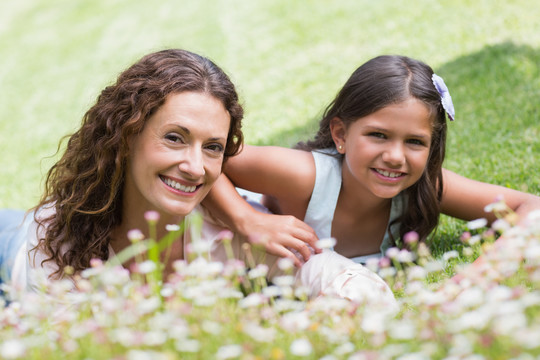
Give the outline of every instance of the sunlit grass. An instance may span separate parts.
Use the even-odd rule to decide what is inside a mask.
[[[311,136],[317,127],[317,118],[353,70],[371,57],[385,53],[408,55],[426,61],[447,81],[456,107],[456,121],[450,124],[446,167],[466,176],[540,194],[540,135],[540,107],[540,33],[537,26],[540,8],[534,1],[419,1],[404,3],[389,1],[341,1],[330,4],[321,0],[298,2],[267,0],[254,2],[226,0],[181,1],[165,0],[158,3],[135,1],[6,0],[0,4],[0,45],[2,52],[0,75],[0,207],[27,208],[35,204],[40,194],[43,175],[53,163],[59,139],[77,128],[84,112],[92,104],[102,88],[114,80],[118,73],[146,53],[165,47],[182,47],[208,56],[224,68],[236,83],[246,109],[245,138],[248,143],[290,146]],[[439,228],[442,248],[448,248],[459,235],[464,224],[443,219]]]
[[[439,259],[433,258],[424,244],[410,243],[412,251],[396,249],[391,257],[368,265],[389,284],[397,295],[399,311],[391,311],[377,300],[352,301],[323,294],[307,300],[307,290],[298,285],[275,281],[273,285],[255,286],[259,282],[265,285],[264,272],[255,273],[255,268],[231,259],[222,263],[207,260],[204,253],[190,253],[192,261],[175,261],[175,272],[164,282],[155,282],[145,266],[134,267],[131,280],[127,270],[121,266],[93,260],[92,266],[73,279],[44,283],[38,293],[20,293],[17,289],[4,287],[13,300],[8,305],[0,304],[0,357],[4,359],[36,359],[51,358],[74,359],[308,359],[366,359],[375,360],[400,359],[534,359],[540,357],[540,291],[540,212],[530,218],[529,226],[512,228],[508,222],[499,223],[499,227],[506,227],[505,236],[512,244],[501,251],[487,253],[485,265],[464,269],[461,282],[448,281],[446,275],[456,264],[454,251],[447,252]],[[485,240],[463,245],[473,253],[480,247],[489,248],[492,244],[488,229],[472,229]],[[255,285],[239,287],[247,281]],[[151,244],[145,240],[138,244]]]

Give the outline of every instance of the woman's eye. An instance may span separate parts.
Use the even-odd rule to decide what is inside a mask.
[[[165,137],[166,140],[176,143],[184,143],[184,141],[183,137],[177,134],[167,134]]]
[[[224,150],[224,146],[216,143],[217,144],[211,144],[207,145],[207,149],[208,149],[213,152],[220,153],[222,153]]]

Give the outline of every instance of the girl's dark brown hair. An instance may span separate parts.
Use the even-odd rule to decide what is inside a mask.
[[[308,151],[335,147],[330,130],[330,121],[336,117],[340,119],[348,126],[357,120],[390,105],[402,102],[412,97],[421,101],[429,108],[433,121],[432,139],[426,168],[418,182],[404,191],[407,199],[407,207],[402,215],[394,221],[400,223],[399,231],[401,239],[408,232],[415,230],[424,241],[437,225],[440,212],[440,202],[443,190],[442,165],[445,156],[446,136],[446,114],[441,103],[441,98],[432,81],[433,69],[423,62],[403,56],[383,55],[370,60],[355,70],[335,98],[325,110],[318,132],[313,140],[299,144],[295,147]]]
[[[88,268],[92,258],[107,259],[111,231],[122,222],[122,196],[129,137],[142,131],[147,120],[162,106],[169,95],[186,91],[206,93],[221,101],[230,116],[230,126],[225,150],[224,159],[237,154],[243,142],[241,127],[243,112],[234,85],[222,69],[205,57],[181,49],[168,49],[146,55],[136,63],[120,74],[115,84],[107,87],[100,94],[96,103],[84,115],[80,129],[69,137],[66,149],[59,161],[48,171],[44,193],[35,209],[54,207],[53,215],[41,219],[37,211],[34,217],[45,233],[33,250],[39,249],[49,256],[44,262],[52,261],[58,265],[58,271],[51,275],[60,278],[65,267],[70,265],[75,272]]]

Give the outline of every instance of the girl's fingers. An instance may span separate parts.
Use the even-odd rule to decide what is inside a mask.
[[[316,245],[318,238],[315,232],[309,225],[293,216],[288,216],[288,220],[289,226],[283,229],[284,232],[288,232],[293,239],[296,239],[308,244],[312,248],[314,249],[316,253],[320,253],[321,251]],[[300,251],[298,247],[302,246],[296,242],[289,245]]]
[[[319,248],[317,246],[318,237],[311,227],[307,226],[309,227],[306,229],[297,229],[296,234],[295,232],[293,236],[297,239],[309,245],[315,252],[316,253],[320,253],[322,250]],[[306,223],[301,222],[304,224]]]
[[[282,242],[280,245],[286,248],[298,258],[299,258],[305,262],[309,260],[310,256],[313,254],[313,250],[308,246],[306,242],[293,237],[290,237]]]
[[[267,250],[269,252],[279,257],[284,258],[288,258],[293,261],[295,267],[300,268],[303,264],[303,262],[291,251],[285,247],[281,245],[276,244],[272,244]]]

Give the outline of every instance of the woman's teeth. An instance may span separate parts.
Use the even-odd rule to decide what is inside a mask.
[[[167,185],[180,191],[191,193],[195,191],[196,187],[197,186],[185,186],[172,180],[168,178],[162,178],[162,179]]]

